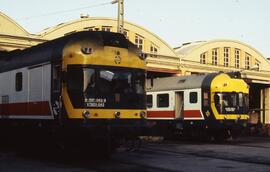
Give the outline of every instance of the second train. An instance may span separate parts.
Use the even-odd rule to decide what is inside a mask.
[[[178,133],[182,133],[194,136],[206,138],[205,136],[214,138],[217,140],[222,140],[237,135],[243,128],[247,126],[249,115],[248,116],[249,98],[249,87],[241,77],[240,72],[232,72],[230,73],[215,73],[200,75],[181,76],[149,79],[147,83],[147,106],[148,112],[147,116],[150,124],[159,135],[174,136]]]

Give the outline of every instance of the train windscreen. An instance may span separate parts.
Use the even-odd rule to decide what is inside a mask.
[[[75,108],[96,108],[119,109],[144,109],[146,105],[145,100],[146,102],[145,87],[145,74],[144,70],[138,69],[125,68],[121,68],[102,66],[86,66],[70,65],[67,70],[67,80],[68,92],[71,98],[71,102]]]
[[[248,94],[243,93],[231,92],[223,92],[221,93],[215,93],[214,98],[215,105],[217,109],[220,114],[247,114],[248,112],[249,102],[249,98]]]

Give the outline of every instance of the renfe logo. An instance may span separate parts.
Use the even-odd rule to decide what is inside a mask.
[[[224,109],[228,112],[234,112],[236,108],[234,107],[227,107]]]
[[[115,60],[114,59],[115,64],[120,64],[121,63],[121,59],[120,52],[118,51],[116,51]]]

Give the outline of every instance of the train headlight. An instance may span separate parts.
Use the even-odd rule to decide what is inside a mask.
[[[82,116],[84,119],[88,119],[90,116],[90,112],[88,111],[83,111]]]
[[[145,111],[141,111],[140,113],[140,117],[144,119],[146,118],[146,112]]]
[[[145,60],[147,58],[147,54],[143,53],[140,53],[139,56],[140,59]]]
[[[92,54],[93,53],[93,49],[90,47],[84,47],[84,45],[81,49],[82,53],[85,54]]]
[[[121,114],[120,112],[115,112],[114,114],[115,118],[119,119]]]

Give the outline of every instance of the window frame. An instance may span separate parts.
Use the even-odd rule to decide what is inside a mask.
[[[251,66],[250,67],[251,63],[251,55],[247,53],[245,53],[245,69],[248,69],[249,70]]]
[[[17,72],[15,75],[15,91],[18,92],[22,91],[23,89],[23,73],[21,72]]]
[[[228,47],[224,47],[224,67],[229,67],[230,53],[230,48]]]
[[[161,93],[156,95],[157,101],[157,107],[160,108],[168,108],[170,105],[169,96],[170,98],[169,93]],[[167,100],[166,105],[162,105],[164,104],[160,105],[161,104],[160,102],[160,96],[165,96],[166,95],[167,96],[166,99]]]
[[[200,55],[200,63],[202,64],[206,64],[206,52],[205,52],[201,54]]]
[[[190,104],[194,104],[198,103],[198,92],[194,91],[190,92],[189,93],[189,102]]]
[[[143,50],[144,41],[142,36],[136,35],[135,36],[135,44],[139,49]]]
[[[260,64],[261,62],[256,59],[255,60],[255,66],[259,67],[255,70],[259,71],[260,69]]]
[[[153,54],[158,54],[158,47],[156,45],[152,44],[151,43],[150,49],[150,53]],[[157,57],[157,55],[150,55],[150,57]]]
[[[240,67],[240,49],[235,49],[235,68],[239,69]]]
[[[212,65],[217,66],[218,66],[218,48],[214,48],[213,50],[212,48]]]

